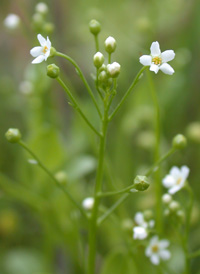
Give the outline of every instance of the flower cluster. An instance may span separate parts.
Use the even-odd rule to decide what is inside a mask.
[[[134,219],[136,224],[133,229],[133,238],[135,239],[142,240],[146,238],[147,238],[148,234],[148,230],[154,227],[155,222],[152,218],[152,220],[146,220],[144,214],[141,212],[137,212],[135,215]]]

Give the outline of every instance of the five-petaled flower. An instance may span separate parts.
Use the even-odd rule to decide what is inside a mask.
[[[51,44],[51,43],[48,36],[46,40],[41,34],[38,34],[37,37],[39,42],[41,46],[34,47],[34,48],[30,50],[30,54],[34,57],[37,57],[31,62],[34,64],[40,63],[45,60],[46,61],[50,54]]]
[[[168,62],[174,59],[175,55],[174,51],[172,50],[167,50],[161,53],[160,47],[158,42],[156,41],[157,42],[153,42],[150,48],[151,54],[149,55],[145,55],[141,56],[139,60],[142,65],[146,66],[150,66],[150,71],[154,71],[157,74],[160,69],[163,73],[171,75],[174,73],[174,69],[166,62]]]
[[[180,189],[184,187],[185,182],[189,174],[190,169],[186,166],[182,166],[179,170],[179,168],[174,166],[175,167],[172,167],[169,173],[164,178],[162,182],[164,186],[165,187],[169,189],[168,192],[171,194],[173,194],[180,190]]]
[[[150,258],[150,260],[154,265],[158,265],[160,263],[160,259],[162,260],[166,260],[170,259],[171,255],[170,251],[166,249],[169,245],[169,241],[167,240],[159,240],[158,236],[153,236],[155,237],[152,237],[148,246],[145,251],[146,256]]]

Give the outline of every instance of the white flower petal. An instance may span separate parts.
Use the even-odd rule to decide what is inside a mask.
[[[178,167],[174,166],[175,167],[172,167],[170,171],[170,175],[171,175],[175,178],[179,178],[181,176],[180,171]]]
[[[41,46],[45,46],[47,43],[46,39],[40,34],[37,35],[37,36],[39,43],[40,41]]]
[[[142,225],[144,222],[144,218],[142,213],[141,212],[137,212],[135,215],[134,219],[135,221],[138,225]]]
[[[181,172],[184,179],[185,180],[186,180],[189,174],[190,170],[187,166],[182,166],[181,168]]]
[[[148,235],[148,234],[145,228],[143,227],[137,226],[133,228],[133,238],[136,239],[142,240],[146,238]]]
[[[159,44],[156,40],[156,42],[153,42],[150,48],[151,52],[151,55],[154,56],[160,56],[161,53]]]
[[[145,255],[148,257],[150,257],[152,253],[151,246],[148,246],[145,250]]]
[[[161,250],[159,253],[160,258],[163,260],[169,260],[171,256],[171,255],[170,251],[166,250]]]
[[[41,55],[42,51],[43,48],[39,46],[37,47],[35,47],[30,50],[30,54],[34,57],[36,57],[40,55]]]
[[[151,64],[152,57],[149,55],[144,55],[140,57],[139,60],[142,65],[146,66],[150,66]]]
[[[46,61],[50,54],[50,50],[48,50],[45,54],[45,61]]]
[[[45,60],[45,56],[44,55],[40,55],[31,62],[34,64],[40,63]]]
[[[179,183],[179,185],[176,185],[172,187],[168,190],[168,193],[172,195],[179,191],[183,186],[182,187]]]
[[[164,187],[169,188],[175,185],[176,182],[173,176],[169,175],[166,175],[162,181]]]
[[[174,69],[168,64],[167,63],[163,63],[160,67],[160,70],[164,73],[170,75],[172,75],[174,73]]]
[[[46,43],[49,50],[50,50],[51,46],[51,42],[48,37],[47,35],[47,38]]]
[[[167,248],[169,245],[170,244],[168,240],[160,240],[159,243],[159,247],[162,249]]]
[[[150,246],[154,245],[158,243],[158,236],[153,236],[150,241]]]
[[[157,74],[159,70],[159,66],[154,64],[151,64],[150,69],[150,71],[153,71]]]
[[[154,265],[158,265],[160,263],[160,259],[158,255],[156,254],[152,254],[154,255],[151,255],[150,259],[151,261]]]
[[[174,59],[175,55],[174,51],[172,50],[167,50],[165,51],[161,54],[162,62],[165,63],[170,61]]]

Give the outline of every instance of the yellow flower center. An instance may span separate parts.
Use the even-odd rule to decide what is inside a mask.
[[[159,65],[163,62],[162,61],[161,57],[157,57],[159,56],[155,57],[152,59],[152,61],[155,65]]]
[[[48,47],[46,46],[44,46],[43,51],[44,55],[48,50]]]
[[[176,185],[179,185],[181,182],[182,178],[178,178],[176,182]]]
[[[156,253],[157,251],[158,253],[158,248],[159,250],[158,245],[153,245],[152,248],[152,252]]]

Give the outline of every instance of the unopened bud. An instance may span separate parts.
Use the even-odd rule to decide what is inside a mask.
[[[97,35],[101,30],[101,26],[99,22],[96,20],[94,19],[89,22],[89,27],[90,31],[93,35]]]
[[[94,55],[93,60],[94,66],[97,68],[99,68],[103,65],[104,61],[104,57],[102,53],[100,52],[98,52]]]
[[[106,39],[104,45],[105,43],[105,48],[106,52],[111,53],[113,53],[115,51],[116,47],[116,40],[112,37],[110,36]]]
[[[134,188],[139,191],[143,191],[147,189],[148,189],[149,185],[150,185],[147,177],[145,176],[139,176],[138,174],[134,180]]]
[[[105,71],[101,71],[98,77],[98,79],[99,81],[104,83],[105,82],[108,80],[108,76],[106,72]]]
[[[50,50],[50,57],[54,57],[56,54],[56,49],[53,47],[51,47]]]
[[[143,214],[144,215],[144,219],[147,221],[149,221],[153,218],[153,214],[152,210],[145,210]]]
[[[183,223],[185,219],[185,214],[183,210],[178,210],[176,213],[177,216]]]
[[[187,144],[187,140],[185,136],[181,134],[177,134],[173,139],[172,143],[173,147],[177,149],[181,149],[185,148]]]
[[[43,14],[46,14],[48,11],[48,6],[45,4],[47,3],[41,2],[37,4],[35,8],[36,12]]]
[[[21,21],[19,16],[15,14],[10,14],[5,18],[4,23],[4,25],[7,29],[12,30],[16,30],[20,25],[20,23]]]
[[[19,130],[19,129],[14,128],[10,128],[5,134],[5,136],[8,141],[8,142],[12,143],[16,143],[20,141],[21,139],[21,134]]]
[[[86,210],[92,210],[94,203],[94,198],[93,197],[89,197],[85,199],[84,199],[82,203],[83,208]]]
[[[61,171],[60,171],[56,173],[55,176],[56,180],[62,185],[66,185],[68,181],[68,177],[66,173],[67,172]]]
[[[47,75],[51,78],[57,78],[59,75],[60,70],[59,67],[54,64],[51,64],[47,66]]]
[[[46,22],[48,23],[45,23],[43,27],[43,31],[48,34],[54,33],[53,32],[55,28],[54,24],[50,22]]]
[[[172,196],[169,194],[167,193],[163,195],[162,198],[162,202],[165,204],[169,204],[172,200]]]
[[[180,208],[180,204],[176,201],[172,201],[169,205],[169,209],[174,212],[175,212]]]
[[[110,77],[115,78],[119,75],[121,67],[119,63],[115,62],[111,63],[113,64],[108,64],[107,67],[107,71],[110,76]]]

